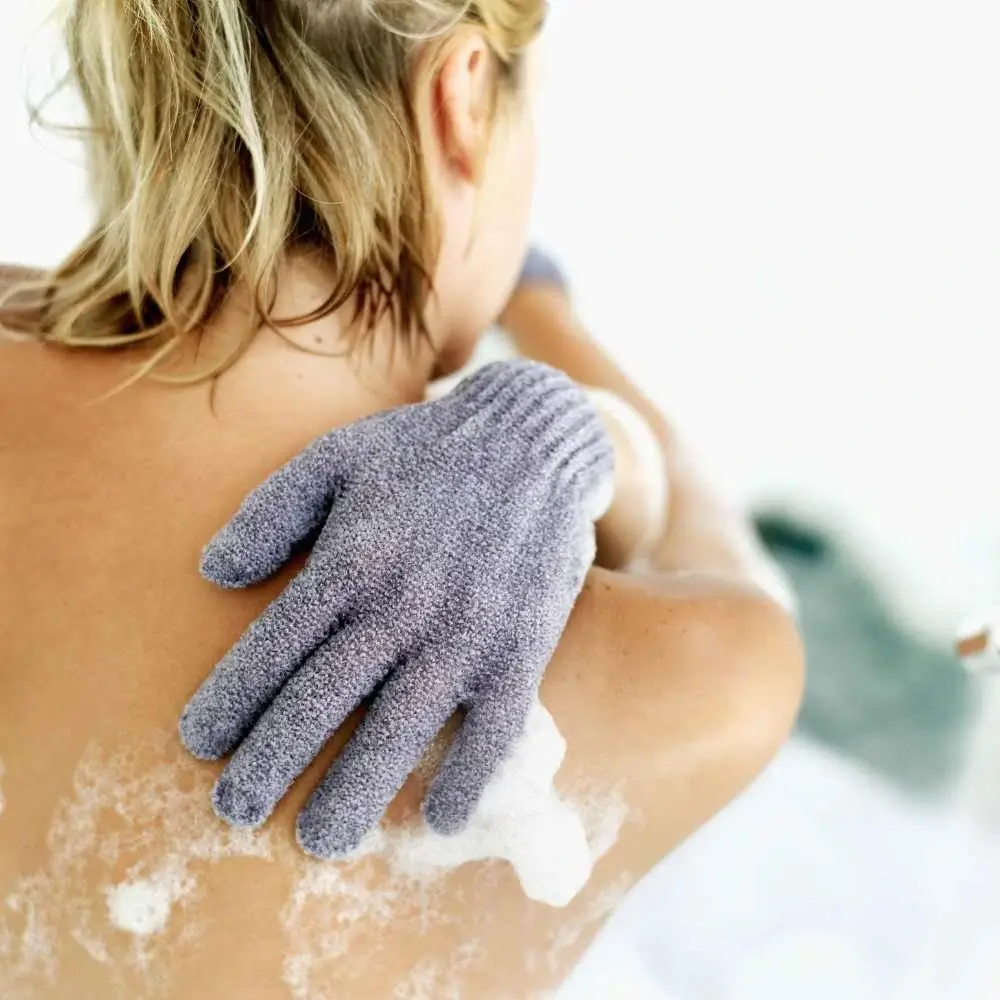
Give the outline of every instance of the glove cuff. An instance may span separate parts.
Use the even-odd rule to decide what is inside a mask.
[[[614,481],[614,448],[599,413],[586,391],[561,371],[540,363],[520,359],[493,363],[472,374],[457,387],[448,399],[459,415],[459,422],[465,431],[474,431],[478,440],[496,441],[497,452],[490,456],[494,462],[501,452],[529,473],[551,477],[555,484],[573,490],[587,504],[598,494],[603,498],[594,502],[595,518]]]

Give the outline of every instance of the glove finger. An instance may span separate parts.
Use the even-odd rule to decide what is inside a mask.
[[[367,715],[302,812],[298,822],[298,840],[310,855],[322,858],[340,857],[356,849],[380,820],[437,735],[459,705],[455,679],[462,674],[461,667],[439,651],[429,650],[413,663],[401,667],[388,678]]]
[[[326,639],[338,615],[346,604],[346,592],[332,595],[329,588],[318,588],[306,570],[297,577],[249,628],[222,660],[186,706],[180,722],[180,736],[187,749],[198,758],[209,760],[218,759],[230,753],[250,730],[299,664]]]
[[[392,666],[395,652],[385,644],[386,627],[383,622],[354,623],[331,637],[290,678],[236,752],[214,788],[213,803],[219,817],[236,826],[257,826],[264,822],[298,776],[306,769],[349,715],[367,698]]]
[[[271,577],[286,563],[298,545],[310,537],[326,520],[352,464],[352,429],[348,427],[331,433],[316,441],[247,496],[236,515],[207,545],[202,555],[201,573],[209,581],[226,588],[246,587]]]
[[[472,818],[486,788],[523,733],[528,714],[537,694],[537,673],[529,669],[506,685],[507,690],[489,692],[477,698],[467,711],[466,716],[433,782],[424,802],[424,815],[429,825],[438,833],[449,835],[461,832]]]

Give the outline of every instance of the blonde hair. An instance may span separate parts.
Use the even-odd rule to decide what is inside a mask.
[[[241,344],[206,376],[228,369],[260,328],[302,325],[355,301],[359,337],[389,311],[409,342],[427,334],[423,316],[438,239],[427,196],[411,96],[418,61],[441,45],[455,28],[471,25],[482,32],[498,60],[500,82],[515,82],[522,53],[541,29],[545,0],[128,0],[73,0],[66,29],[72,82],[79,90],[87,113],[86,142],[98,223],[77,249],[58,268],[20,289],[0,317],[8,329],[67,347],[117,347],[150,342],[156,349],[144,370],[149,371],[215,315],[232,287],[245,287],[253,294],[254,317]],[[273,315],[276,276],[287,251],[296,246],[317,248],[330,259],[335,282],[325,303],[309,315],[282,319]]]

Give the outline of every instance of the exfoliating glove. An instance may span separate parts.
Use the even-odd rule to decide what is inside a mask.
[[[297,547],[319,534],[305,568],[224,658],[187,706],[179,728],[186,747],[199,758],[216,759],[236,750],[213,793],[219,816],[237,826],[259,826],[352,711],[372,698],[366,716],[298,818],[298,839],[316,857],[341,856],[356,848],[382,815],[448,719],[460,708],[465,716],[424,802],[426,820],[440,833],[458,832],[468,821],[487,783],[519,734],[594,556],[594,522],[612,499],[613,448],[586,393],[562,373],[541,364],[516,360],[482,368],[443,399],[379,414],[322,437],[247,497],[236,516],[204,550],[204,577],[223,587],[243,587],[262,581],[284,565]]]

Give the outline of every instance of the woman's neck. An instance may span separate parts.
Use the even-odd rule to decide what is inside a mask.
[[[349,303],[328,316],[301,326],[261,327],[232,366],[219,378],[218,387],[221,393],[238,392],[240,383],[258,384],[262,374],[272,380],[286,380],[298,391],[309,392],[309,386],[321,389],[328,378],[331,390],[344,391],[345,382],[371,397],[376,408],[387,408],[423,400],[439,352],[427,341],[404,338],[388,315],[359,338],[353,326],[353,307]],[[244,343],[251,318],[248,295],[232,297],[189,350],[182,350],[169,366],[171,373],[209,371],[237,352]],[[320,265],[304,257],[290,259],[279,276],[273,314],[280,319],[308,315],[325,302],[330,284]]]

